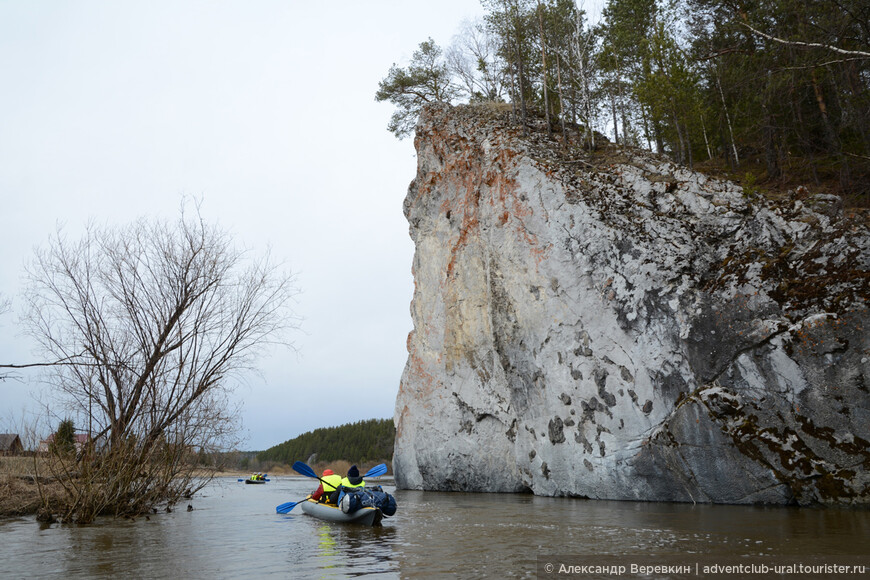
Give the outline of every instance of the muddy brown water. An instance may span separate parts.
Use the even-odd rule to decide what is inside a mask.
[[[862,509],[835,509],[729,506],[598,501],[518,495],[445,493],[402,491],[384,485],[398,500],[398,512],[379,529],[327,523],[303,514],[298,506],[288,515],[275,514],[276,505],[300,499],[313,488],[310,479],[274,476],[268,484],[254,486],[238,483],[235,478],[220,478],[171,513],[161,513],[134,521],[105,518],[90,526],[40,525],[32,517],[0,519],[0,578],[229,578],[261,576],[280,578],[343,578],[361,576],[376,578],[595,578],[667,578],[669,574],[633,575],[591,574],[589,566],[606,557],[627,563],[655,565],[660,557],[677,557],[690,563],[727,563],[737,557],[773,563],[823,558],[828,564],[846,560],[866,564],[866,574],[836,575],[840,578],[870,578],[870,511]],[[557,568],[566,561],[588,566],[572,576]],[[734,574],[709,577],[739,578]],[[708,577],[700,572],[686,577]],[[552,560],[557,566],[544,568]]]

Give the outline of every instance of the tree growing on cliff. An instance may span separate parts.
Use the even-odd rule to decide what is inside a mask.
[[[392,116],[387,128],[400,139],[412,133],[421,109],[425,104],[435,102],[451,102],[460,92],[454,84],[440,47],[430,38],[420,44],[407,68],[402,68],[393,63],[386,78],[380,81],[375,97],[378,102],[389,101],[396,105],[397,109]]]
[[[497,102],[503,101],[506,92],[504,64],[497,55],[498,49],[497,40],[487,29],[483,22],[469,22],[465,21],[445,54],[450,73],[457,78],[462,91],[470,102],[492,101]]]
[[[60,230],[28,265],[27,330],[39,343],[48,360],[61,361],[48,371],[62,403],[85,421],[78,420],[92,437],[92,443],[75,457],[75,466],[60,462],[54,465],[61,474],[76,473],[76,478],[65,478],[69,501],[60,514],[64,520],[89,522],[98,514],[136,515],[161,502],[173,502],[207,480],[194,479],[194,450],[218,451],[232,445],[238,411],[228,399],[239,373],[249,369],[265,346],[276,343],[288,344],[282,332],[297,326],[289,306],[295,293],[292,276],[271,261],[268,253],[257,259],[234,245],[228,232],[204,222],[198,210],[191,216],[183,209],[177,222],[140,220],[120,228],[89,226],[81,240],[71,242]]]
[[[525,126],[528,114],[527,106],[534,100],[533,67],[539,54],[533,40],[536,35],[535,4],[530,0],[483,0],[482,4],[489,10],[485,18],[489,31],[498,39],[499,55],[505,67],[511,101],[514,108],[514,119]]]

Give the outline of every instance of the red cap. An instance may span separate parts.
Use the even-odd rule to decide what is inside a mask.
[[[330,469],[325,469],[323,473],[323,476],[333,475],[335,473]]]

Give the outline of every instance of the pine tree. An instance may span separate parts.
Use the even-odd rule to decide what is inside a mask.
[[[59,455],[67,455],[75,452],[75,433],[74,424],[71,419],[66,419],[60,422],[52,443],[52,451]]]
[[[390,69],[386,78],[381,81],[375,97],[377,101],[390,101],[398,107],[392,116],[388,129],[398,137],[402,138],[410,134],[414,127],[421,108],[427,103],[440,102],[450,102],[458,95],[459,91],[452,81],[440,47],[430,38],[420,44],[418,50],[414,53],[408,68],[402,68],[394,64]]]

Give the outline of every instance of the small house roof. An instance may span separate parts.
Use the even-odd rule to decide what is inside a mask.
[[[22,445],[18,434],[0,434],[0,451],[6,451],[11,450],[17,447],[22,447]]]

